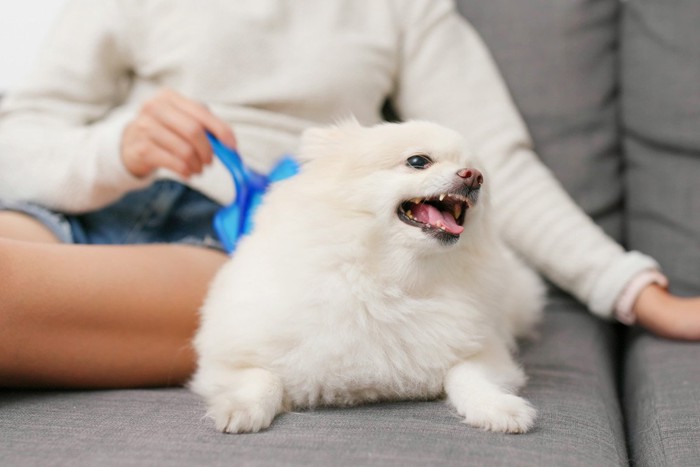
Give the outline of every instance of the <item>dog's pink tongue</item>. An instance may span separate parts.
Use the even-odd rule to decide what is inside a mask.
[[[457,224],[453,216],[449,213],[441,212],[435,207],[429,204],[418,204],[412,208],[412,212],[415,219],[421,222],[432,226],[438,228],[442,227],[446,231],[455,235],[459,235],[463,232],[464,228]]]

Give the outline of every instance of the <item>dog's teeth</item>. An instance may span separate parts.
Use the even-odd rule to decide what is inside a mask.
[[[413,219],[412,211],[411,210],[407,210],[406,213],[407,216],[411,219]]]
[[[460,204],[456,204],[454,210],[454,217],[456,221],[461,215],[462,213],[462,205]]]
[[[446,196],[446,194],[442,194],[439,196],[439,200],[442,201],[443,201]]]

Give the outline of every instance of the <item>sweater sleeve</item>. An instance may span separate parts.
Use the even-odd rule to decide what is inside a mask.
[[[627,252],[609,237],[577,206],[535,154],[526,128],[486,47],[473,29],[456,11],[450,0],[412,1],[404,19],[404,36],[395,105],[403,119],[428,119],[452,128],[464,135],[485,167],[497,223],[507,242],[524,258],[552,281],[587,304],[594,314],[611,319],[616,300],[633,277],[645,269],[658,267],[654,260],[637,252]]]
[[[125,38],[128,25],[116,0],[69,0],[43,47],[36,65],[21,85],[3,99],[0,109],[0,198],[26,200],[70,212],[85,211],[99,207],[117,199],[127,191],[145,186],[149,181],[133,177],[123,165],[120,155],[121,136],[124,128],[133,115],[121,105],[130,86],[130,57]]]

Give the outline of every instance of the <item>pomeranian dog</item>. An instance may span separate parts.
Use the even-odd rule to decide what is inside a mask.
[[[353,121],[333,127],[307,130],[303,136],[299,156],[303,163],[299,175],[274,185],[256,214],[254,234],[243,238],[231,260],[224,265],[213,282],[202,309],[201,326],[195,339],[199,365],[190,387],[204,398],[218,430],[231,433],[254,432],[269,427],[276,415],[289,410],[331,405],[343,406],[378,401],[445,397],[470,426],[501,432],[523,433],[532,427],[537,411],[516,393],[527,379],[513,357],[517,337],[531,333],[542,311],[542,286],[539,278],[509,251],[493,228],[488,200],[488,180],[458,133],[432,123],[419,121],[363,127]]]

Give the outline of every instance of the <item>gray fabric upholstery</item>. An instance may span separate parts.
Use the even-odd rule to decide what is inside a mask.
[[[390,403],[346,409],[328,409],[282,415],[266,432],[250,435],[226,435],[216,432],[211,421],[203,418],[204,409],[198,397],[183,389],[76,392],[0,392],[0,466],[41,466],[60,465],[83,466],[223,465],[384,466],[427,465],[610,466],[627,464],[621,415],[615,394],[612,360],[613,351],[611,327],[594,318],[570,300],[561,298],[550,306],[540,340],[526,345],[522,356],[531,379],[524,393],[540,410],[535,430],[526,435],[505,435],[485,432],[465,426],[443,401]]]
[[[458,7],[482,36],[491,50],[530,129],[537,153],[554,172],[577,202],[610,234],[618,240],[622,238],[622,188],[620,183],[621,161],[617,124],[617,20],[619,5],[618,0],[457,0]]]
[[[654,467],[665,466],[700,466],[700,364],[700,344],[675,342],[654,337],[646,333],[637,332],[630,336],[625,362],[623,403],[626,416],[630,455],[634,465]]]
[[[700,294],[700,29],[700,2],[693,0],[636,0],[625,3],[621,39],[622,49],[621,58],[624,135],[626,154],[627,230],[630,247],[649,253],[658,260],[671,280],[672,291],[683,294]]]
[[[650,254],[658,260],[671,281],[671,290],[681,294],[700,294],[700,28],[700,3],[694,0],[636,0],[624,2],[621,33],[622,116],[626,157],[627,231],[630,246]],[[665,341],[641,332],[630,334],[626,347],[623,378],[624,394],[623,398],[631,458],[636,466],[700,466],[700,345]]]

